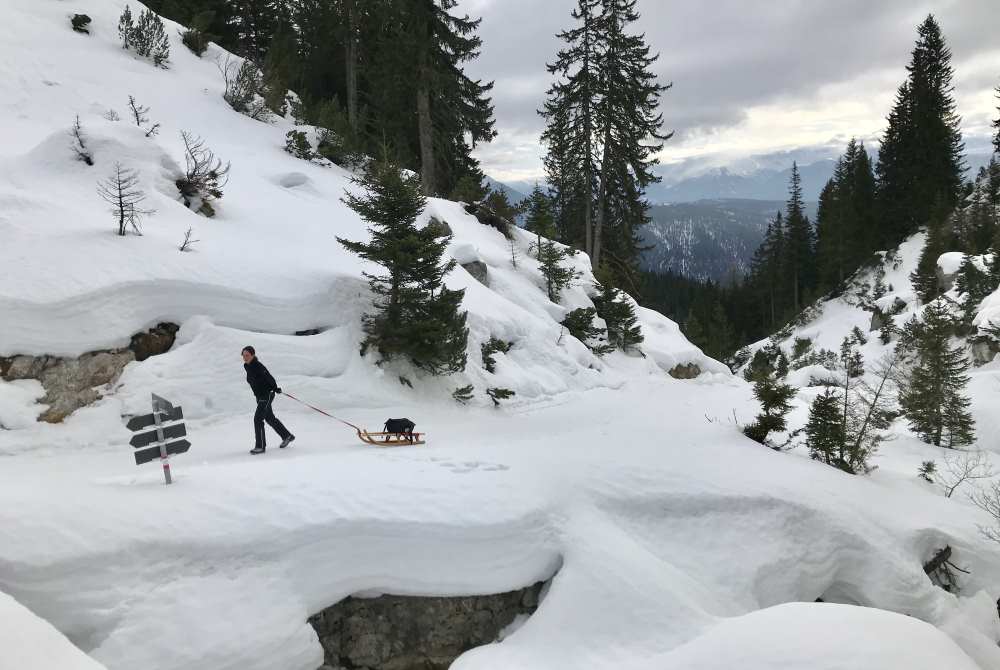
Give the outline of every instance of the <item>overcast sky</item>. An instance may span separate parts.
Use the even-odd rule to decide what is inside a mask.
[[[639,0],[640,20],[637,25],[660,58],[655,68],[663,83],[674,82],[660,102],[667,128],[677,131],[660,156],[664,164],[691,160],[719,165],[757,154],[844,143],[851,135],[872,138],[880,134],[896,88],[903,80],[918,25],[930,11],[937,17],[953,54],[956,94],[969,149],[983,151],[996,106],[993,90],[1000,81],[1000,0],[727,0],[697,1]],[[483,17],[479,33],[484,41],[481,57],[467,67],[473,77],[496,81],[493,93],[498,138],[476,151],[486,173],[501,180],[528,181],[542,177],[539,109],[550,80],[545,68],[561,44],[554,34],[572,25],[570,14],[576,0],[459,0],[457,11]]]

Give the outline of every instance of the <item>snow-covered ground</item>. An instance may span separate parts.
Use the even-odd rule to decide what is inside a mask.
[[[339,201],[351,175],[338,167],[309,164],[282,151],[290,120],[262,124],[232,112],[222,99],[215,47],[200,60],[184,49],[170,23],[171,67],[164,71],[120,49],[115,29],[124,2],[101,0],[0,3],[0,303],[0,354],[77,354],[127,343],[132,334],[165,320],[183,324],[172,351],[129,366],[103,399],[57,425],[35,423],[42,391],[36,382],[0,383],[0,473],[0,593],[0,669],[77,666],[44,658],[40,616],[108,669],[316,670],[323,652],[306,617],[352,593],[475,594],[509,590],[555,576],[540,609],[511,637],[461,656],[455,668],[868,668],[999,668],[1000,557],[975,528],[988,519],[957,499],[946,499],[914,476],[928,449],[905,439],[884,448],[872,477],[852,477],[799,456],[762,449],[737,430],[757,412],[747,384],[687,342],[672,321],[640,309],[646,358],[614,354],[599,360],[557,325],[567,310],[588,305],[589,266],[581,255],[576,262],[586,277],[556,305],[546,299],[526,234],[516,233],[517,267],[507,241],[448,201],[432,199],[425,214],[445,220],[456,234],[448,252],[463,263],[477,258],[489,267],[488,287],[457,267],[448,285],[464,289],[471,333],[468,369],[436,380],[396,363],[381,369],[358,354],[359,318],[370,304],[362,263],[341,248],[335,237],[364,238],[365,225]],[[251,458],[250,400],[238,352],[252,343],[286,391],[373,429],[390,416],[408,416],[430,435],[427,446],[383,450],[363,445],[344,426],[281,397],[275,409],[299,438],[290,449]],[[156,464],[135,468],[121,417],[147,411],[151,391],[183,404],[193,448],[173,460],[175,485],[165,487]],[[234,167],[215,219],[199,217],[179,204],[173,183],[183,162],[180,130],[194,131]],[[155,212],[140,236],[119,237],[95,187],[118,160],[138,170]],[[931,585],[920,566],[946,543],[968,574],[957,597]],[[128,95],[149,106],[161,133],[150,139],[127,118]],[[515,342],[491,375],[482,365],[478,346],[492,336]],[[96,166],[74,161],[67,131],[78,113]],[[991,435],[984,415],[996,388],[976,391],[980,435]],[[497,411],[482,393],[490,385],[518,392]],[[674,380],[665,371],[692,362],[705,372],[695,380]],[[478,395],[469,408],[454,404],[451,390],[472,383]],[[69,30],[71,11],[92,16],[90,37]],[[189,226],[200,241],[190,254],[176,250]]]

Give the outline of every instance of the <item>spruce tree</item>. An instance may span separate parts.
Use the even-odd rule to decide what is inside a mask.
[[[806,437],[806,445],[812,458],[844,470],[840,456],[847,441],[844,427],[841,396],[828,388],[815,398],[810,407],[809,416],[805,429]]]
[[[831,287],[838,285],[843,281],[846,262],[846,234],[840,208],[841,202],[839,184],[844,167],[842,158],[837,163],[833,177],[825,184],[819,195],[816,228],[816,251],[819,279],[822,286]]]
[[[956,281],[956,290],[962,295],[963,323],[965,327],[970,328],[981,302],[997,288],[997,284],[991,280],[990,274],[981,270],[971,255],[965,255],[959,269]]]
[[[957,204],[965,168],[962,155],[964,149],[953,95],[951,53],[933,16],[928,16],[918,29],[918,38],[909,64],[907,81],[899,87],[882,141],[877,165],[879,210],[882,221],[882,245],[890,248],[928,222],[939,202],[949,209]]]
[[[773,220],[768,224],[763,240],[755,252],[751,262],[750,276],[747,283],[756,294],[761,306],[762,330],[774,329],[783,315],[786,308],[784,300],[783,264],[784,260],[785,238],[784,226],[782,214],[778,212]]]
[[[660,181],[651,168],[659,162],[656,156],[672,133],[662,133],[663,118],[659,111],[660,95],[671,86],[659,84],[652,69],[659,56],[652,54],[643,34],[629,34],[629,29],[639,18],[636,8],[637,0],[602,0],[603,19],[601,26],[603,49],[599,63],[600,78],[599,97],[594,118],[601,157],[596,199],[593,244],[591,259],[595,267],[607,265],[619,285],[625,284],[637,288],[633,274],[639,263],[640,244],[638,230],[649,221],[644,191],[649,184]]]
[[[916,269],[910,275],[910,279],[916,292],[925,304],[933,300],[940,294],[941,289],[937,275],[937,262],[939,258],[946,250],[947,242],[945,205],[939,201],[938,206],[929,223],[925,243],[920,255]]]
[[[441,162],[448,157],[437,155],[438,146],[462,141],[465,135],[470,136],[474,146],[478,142],[491,140],[495,135],[492,104],[488,94],[494,84],[470,79],[461,65],[478,57],[481,40],[475,33],[481,21],[452,15],[450,11],[457,5],[457,0],[413,0],[405,5],[406,36],[398,48],[411,58],[414,65],[414,111],[417,119],[422,185],[425,194],[432,195],[450,191],[459,176],[453,176],[450,184],[438,178]]]
[[[970,366],[961,348],[950,344],[953,326],[947,306],[936,300],[925,308],[921,326],[917,331],[914,344],[917,362],[910,374],[908,384],[900,399],[902,408],[907,417],[911,429],[926,442],[938,446],[954,448],[970,444],[974,441],[974,421],[968,410],[971,400],[964,394],[969,377],[965,374]]]
[[[549,300],[558,303],[562,291],[572,283],[581,274],[564,264],[571,254],[567,249],[550,239],[555,236],[555,227],[549,199],[537,185],[521,207],[526,211],[526,228],[537,235],[536,241],[533,246],[546,286],[546,290]]]
[[[752,423],[744,427],[743,432],[749,438],[762,444],[768,444],[767,440],[769,433],[784,431],[787,426],[785,417],[790,410],[790,402],[796,393],[795,388],[782,382],[778,376],[774,361],[778,358],[778,352],[767,347],[756,351],[743,376],[753,384],[753,394],[761,404],[761,412]]]
[[[632,302],[627,295],[606,282],[599,285],[599,292],[593,299],[597,313],[605,322],[607,331],[607,339],[610,346],[627,352],[636,349],[644,340],[635,310]]]
[[[377,311],[364,317],[364,329],[367,336],[362,346],[362,353],[370,346],[376,347],[384,360],[404,355],[416,366],[433,374],[442,374],[463,370],[467,360],[466,348],[468,336],[466,313],[460,310],[464,290],[449,290],[444,284],[444,278],[454,267],[455,261],[441,262],[450,237],[436,239],[437,230],[434,226],[417,228],[415,222],[426,203],[417,177],[406,175],[394,162],[384,159],[370,165],[364,176],[354,181],[366,192],[359,196],[346,191],[343,202],[370,224],[371,241],[367,243],[337,239],[346,249],[383,267],[386,273],[378,275],[364,273],[375,296]]]
[[[558,191],[554,196],[560,207],[560,223],[568,224],[562,218],[562,209],[570,207],[579,212],[583,230],[581,236],[568,230],[564,232],[564,241],[578,241],[565,236],[580,237],[583,251],[592,257],[593,241],[594,196],[596,176],[599,172],[596,159],[595,121],[600,79],[599,64],[604,21],[600,8],[601,0],[577,0],[577,6],[570,15],[578,23],[574,28],[558,33],[557,37],[565,43],[565,47],[559,50],[555,62],[547,65],[548,72],[557,76],[557,81],[548,89],[547,98],[541,113],[548,123],[541,139],[550,147],[545,163],[551,187]]]
[[[1000,154],[1000,104],[997,108],[998,114],[998,118],[993,123],[993,127],[996,128],[995,134],[993,142],[995,152]],[[1000,100],[1000,86],[997,86],[996,93],[998,100]]]
[[[801,179],[796,163],[793,162],[785,220],[785,271],[792,299],[791,304],[796,313],[801,310],[808,296],[815,285],[815,272],[816,268],[813,231],[805,211],[801,185]]]

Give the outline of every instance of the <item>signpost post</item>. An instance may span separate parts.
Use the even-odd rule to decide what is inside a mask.
[[[172,481],[169,460],[171,454],[185,453],[191,446],[189,442],[183,438],[186,434],[186,428],[183,422],[182,407],[174,407],[170,402],[152,393],[152,414],[132,417],[125,426],[136,434],[130,439],[130,445],[137,449],[134,453],[137,466],[159,458],[163,469],[165,483],[169,485]]]

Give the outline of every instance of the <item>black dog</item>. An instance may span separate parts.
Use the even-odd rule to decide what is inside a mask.
[[[405,435],[409,436],[412,440],[413,431],[416,424],[407,418],[402,418],[400,419],[388,419],[385,423],[384,428],[384,432]]]

